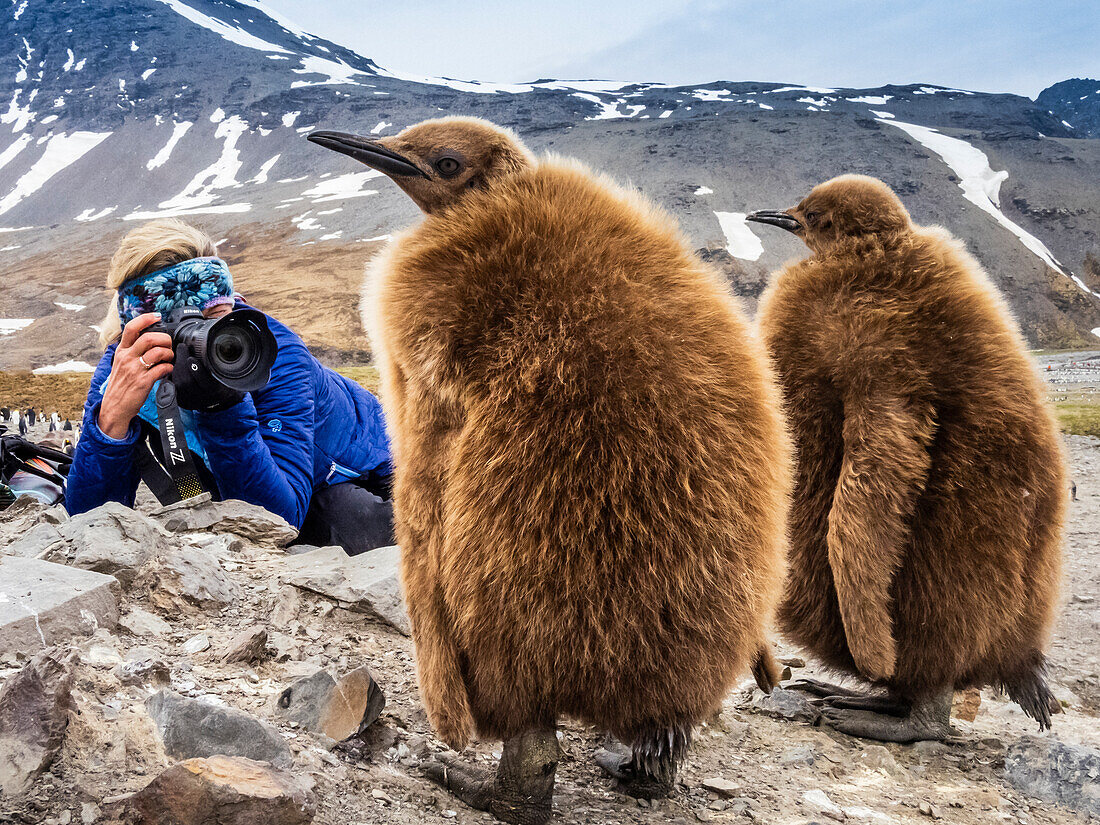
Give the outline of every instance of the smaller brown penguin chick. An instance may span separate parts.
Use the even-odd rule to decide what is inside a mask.
[[[534,163],[533,157],[512,131],[476,118],[446,117],[415,125],[394,136],[377,139],[370,139],[350,134],[328,131],[313,132],[307,137],[309,141],[347,155],[389,176],[427,214],[435,213],[458,201],[465,191],[490,188],[493,181],[525,169]]]
[[[948,738],[953,690],[999,685],[1042,727],[1048,727],[1054,701],[1045,678],[1045,649],[1057,607],[1065,485],[1064,462],[1057,427],[1015,322],[979,264],[943,228],[915,226],[902,203],[882,181],[850,174],[821,184],[791,210],[753,212],[747,219],[777,226],[798,235],[815,254],[778,271],[761,299],[758,322],[783,385],[789,424],[798,444],[799,472],[792,508],[787,583],[778,618],[784,634],[836,671],[863,678],[886,694],[867,695],[805,680],[797,686],[818,696],[826,722],[844,733],[895,742]]]

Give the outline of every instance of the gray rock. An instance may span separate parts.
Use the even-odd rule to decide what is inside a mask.
[[[381,689],[374,681],[366,667],[362,667],[347,674],[337,682],[327,671],[321,670],[294,683],[277,697],[274,710],[277,715],[285,720],[295,722],[308,729],[326,736],[335,741],[340,741],[363,731],[378,718],[385,706],[385,697]]]
[[[788,690],[776,687],[769,695],[758,689],[754,691],[751,705],[754,710],[776,718],[813,722],[819,718],[820,713],[810,702],[806,695],[799,691]]]
[[[162,638],[171,632],[171,625],[156,615],[135,606],[119,620],[119,626],[128,631],[135,636],[151,636]]]
[[[54,524],[40,523],[21,531],[19,537],[11,541],[2,550],[3,554],[31,558],[43,556],[56,551],[64,551],[67,545]]]
[[[122,684],[142,686],[146,685],[167,686],[170,682],[170,672],[167,665],[156,652],[148,648],[139,647],[127,652],[124,661],[115,668],[113,672]]]
[[[214,502],[207,494],[154,510],[150,515],[171,532],[182,533],[209,531],[234,534],[254,543],[275,547],[284,547],[297,537],[297,531],[283,519],[261,507],[237,500]]]
[[[27,651],[40,650],[79,635],[91,635],[98,627],[115,628],[119,617],[118,600],[120,585],[113,577],[39,560],[14,557],[0,557],[0,651],[16,650]]]
[[[1005,755],[1005,771],[1008,782],[1024,793],[1040,799],[1063,804],[1079,812],[1100,815],[1100,753],[1097,749],[1067,744],[1050,737],[1026,736],[1009,746]]]
[[[266,761],[280,767],[290,766],[291,754],[281,735],[271,726],[242,711],[180,696],[168,690],[161,690],[147,700],[146,708],[158,727],[166,752],[175,759],[187,759],[217,755],[241,756],[260,761]]]
[[[213,822],[228,825],[307,825],[314,817],[316,806],[310,779],[244,757],[212,756],[204,759],[192,759],[167,769],[142,790],[122,801],[110,813],[130,822],[169,823],[176,825],[208,825]]]
[[[781,765],[789,766],[794,765],[806,765],[811,766],[815,764],[816,758],[813,748],[809,747],[796,747],[783,752],[779,761]]]
[[[37,653],[19,673],[7,680],[0,692],[0,796],[22,794],[29,788],[34,779],[50,765],[60,751],[68,721],[71,702],[72,670],[69,662],[62,659],[54,649]]]
[[[261,626],[255,626],[246,629],[233,638],[230,642],[226,651],[222,656],[222,660],[227,663],[241,662],[250,663],[257,661],[263,656],[268,640],[267,630]]]
[[[173,545],[171,538],[157,523],[146,516],[115,502],[109,502],[99,507],[79,515],[55,528],[65,541],[65,547],[50,550],[43,558],[115,576],[127,590],[133,582],[143,565],[153,556]]]
[[[154,603],[168,610],[172,605],[172,596],[177,597],[188,603],[207,609],[218,609],[241,599],[241,589],[226,573],[217,559],[206,551],[193,547],[180,549],[169,549],[151,561],[141,573],[141,584],[150,588]]]
[[[407,637],[411,633],[407,613],[402,599],[399,574],[400,550],[397,546],[376,549],[350,558],[341,547],[328,547],[288,558],[279,579],[303,589],[334,599],[349,609],[378,616]]]

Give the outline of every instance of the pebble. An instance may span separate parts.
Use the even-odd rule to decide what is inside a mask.
[[[740,792],[740,786],[736,783],[732,782],[721,777],[712,777],[702,781],[701,786],[711,792],[723,797],[730,798],[734,797]]]
[[[182,645],[181,650],[185,653],[190,654],[194,654],[208,650],[212,646],[208,636],[204,634],[198,634],[191,638]]]
[[[939,820],[943,818],[941,813],[937,807],[926,801],[922,801],[919,807],[920,813],[935,820]]]

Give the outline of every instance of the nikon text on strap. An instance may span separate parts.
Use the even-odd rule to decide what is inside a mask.
[[[157,389],[155,397],[163,455],[163,464],[171,478],[181,499],[191,498],[205,492],[194,461],[186,441],[184,425],[177,402],[175,385],[169,380],[162,380]]]

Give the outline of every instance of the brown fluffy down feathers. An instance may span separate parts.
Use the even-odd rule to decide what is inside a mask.
[[[798,210],[883,197],[904,216],[898,226],[817,245],[814,256],[781,269],[762,299],[759,323],[779,373],[799,461],[790,525],[789,578],[778,618],[785,634],[839,671],[860,674],[911,698],[948,686],[1005,685],[1016,699],[1042,671],[1044,647],[1057,604],[1066,482],[1061,444],[1038,377],[1013,318],[978,263],[942,228],[913,226],[899,201],[880,181],[850,175],[823,185]]]
[[[568,715],[600,726],[629,742],[655,727],[691,725],[715,710],[734,681],[759,656],[781,583],[785,517],[789,485],[789,448],[767,359],[719,277],[696,259],[670,218],[639,197],[569,161],[544,160],[485,191],[475,191],[398,236],[371,268],[370,326],[383,377],[383,394],[395,455],[396,531],[403,550],[403,578],[416,646],[421,694],[441,739],[460,749],[475,730],[484,737],[508,738]]]

